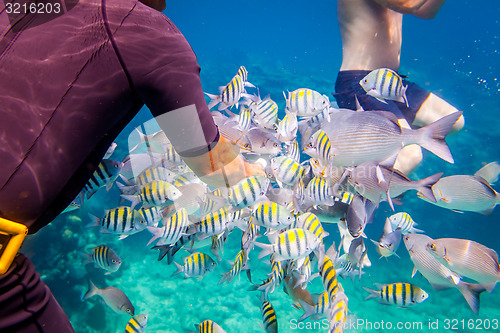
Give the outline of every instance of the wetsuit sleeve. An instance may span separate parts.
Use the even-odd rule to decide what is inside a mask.
[[[138,96],[149,108],[177,151],[182,156],[192,156],[201,155],[215,145],[218,139],[218,130],[208,109],[202,89],[199,75],[200,69],[194,52],[184,37],[171,21],[162,14],[138,3],[133,13],[124,18],[113,37],[116,41],[118,51],[123,58],[125,70],[129,72],[130,77]]]

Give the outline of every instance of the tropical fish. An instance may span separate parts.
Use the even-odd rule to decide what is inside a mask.
[[[372,96],[385,103],[384,99],[393,100],[399,102],[405,103],[408,108],[408,102],[406,96],[406,92],[407,86],[404,86],[402,79],[395,71],[387,68],[381,68],[372,71],[368,74],[359,82],[361,86],[369,96]]]
[[[326,108],[330,107],[330,102],[328,97],[326,95],[322,95],[318,92],[307,88],[300,88],[288,93],[288,99],[284,92],[284,94],[286,101],[286,107],[289,113],[294,113],[298,116],[307,117],[313,117],[322,112]]]
[[[125,199],[131,201],[131,207],[132,209],[140,202],[146,203],[152,206],[160,206],[168,204],[169,201],[174,201],[181,197],[182,193],[178,188],[171,184],[165,181],[157,180],[146,184],[141,187],[139,195],[120,195]]]
[[[452,155],[444,139],[463,112],[456,112],[446,116],[426,126],[416,130],[404,128],[399,125],[397,117],[393,113],[382,111],[359,112],[346,110],[331,113],[330,123],[326,121],[321,124],[321,128],[325,131],[330,140],[333,157],[331,161],[334,166],[354,166],[369,161],[381,162],[392,159],[394,161],[397,155],[404,146],[411,144],[417,144],[433,153],[448,162],[453,163]]]
[[[131,318],[127,324],[124,333],[144,333],[147,323],[148,318],[148,314],[138,314]]]
[[[103,159],[99,164],[83,188],[82,193],[84,199],[89,199],[98,189],[102,187],[106,187],[106,190],[109,191],[120,172],[123,166],[122,162],[107,159]]]
[[[124,313],[133,316],[135,311],[134,307],[129,299],[124,292],[119,289],[115,287],[107,287],[103,289],[97,288],[89,279],[89,287],[87,292],[83,295],[82,300],[86,300],[91,297],[95,295],[100,296],[105,303],[114,311],[117,313]]]
[[[240,111],[237,117],[237,122],[238,120],[239,127],[242,131],[246,131],[249,130],[252,124],[252,117],[251,110],[243,107],[241,107]]]
[[[254,246],[254,242],[257,237],[260,236],[259,232],[261,227],[253,223],[253,217],[251,217],[249,222],[248,227],[243,233],[241,241],[241,249],[247,250],[249,252]]]
[[[117,271],[120,267],[122,262],[120,258],[112,249],[105,245],[99,245],[99,246],[92,248],[92,254],[85,253],[81,253],[87,258],[86,264],[93,261],[97,266],[107,271],[104,275],[107,275]]]
[[[393,255],[397,256],[396,252],[398,248],[401,241],[402,231],[399,227],[393,230],[390,222],[387,218],[384,227],[384,231],[382,236],[378,242],[371,240],[376,245],[376,249],[379,254],[383,257],[388,257]]]
[[[183,266],[174,261],[177,269],[172,275],[173,276],[182,272],[184,273],[184,279],[195,276],[199,278],[199,280],[203,279],[206,273],[210,272],[215,268],[216,264],[214,260],[209,256],[200,252],[196,252],[185,258]]]
[[[334,244],[333,244],[325,254],[325,248],[323,243],[319,246],[318,267],[319,273],[322,279],[323,285],[325,290],[328,294],[329,303],[333,304],[336,297],[336,294],[339,288],[337,277],[333,261],[336,259],[337,255]]]
[[[364,235],[364,230],[367,223],[371,223],[373,219],[376,209],[376,205],[369,200],[361,197],[357,192],[354,196],[352,201],[347,210],[346,217],[346,221],[349,232],[352,237],[357,238]]]
[[[247,270],[249,269],[249,265],[247,264],[248,260],[248,255],[245,250],[241,249],[238,253],[234,261],[230,270],[230,271],[220,274],[223,276],[222,277],[218,283],[218,284],[222,284],[226,281],[229,283],[233,281],[233,280],[241,271],[242,270]]]
[[[253,204],[258,200],[264,196],[266,192],[269,185],[269,180],[265,176],[261,175],[253,175],[242,180],[230,188],[229,191],[228,198],[227,196],[228,203],[237,208],[242,208],[247,207]]]
[[[287,208],[283,206],[273,202],[265,202],[260,204],[253,210],[252,215],[254,219],[252,223],[262,226],[266,228],[277,229],[282,229],[291,225],[295,221],[295,217],[291,214]]]
[[[417,286],[407,283],[394,283],[392,284],[375,284],[378,289],[379,290],[375,290],[364,287],[363,288],[370,293],[365,299],[378,298],[379,302],[386,304],[390,304],[397,305],[401,307],[405,307],[420,303],[424,301],[428,298],[428,294],[422,289]]]
[[[150,231],[153,235],[153,236],[147,245],[148,245],[160,237],[160,241],[158,241],[157,246],[162,245],[173,244],[177,242],[186,231],[188,227],[189,223],[187,215],[186,209],[182,208],[169,217],[164,219],[162,222],[164,226],[160,228],[156,227],[147,227],[148,231]]]
[[[333,191],[330,186],[328,181],[323,178],[319,177],[313,177],[309,182],[305,190],[304,203],[309,206],[312,205],[324,205],[333,206],[335,202],[333,195]]]
[[[145,221],[146,221],[147,226],[157,227],[159,222],[162,220],[162,213],[160,208],[158,207],[152,207],[148,208],[141,208],[138,210],[142,215],[143,216]]]
[[[374,162],[369,161],[355,167],[347,177],[349,182],[361,195],[377,205],[382,200],[387,200],[394,211],[394,207],[391,198],[397,197],[411,189],[419,190],[421,194],[430,200],[435,202],[435,198],[430,187],[437,182],[443,173],[439,173],[423,179],[416,181],[411,180],[398,170],[391,168],[382,166]]]
[[[227,231],[217,235],[213,235],[211,238],[211,244],[210,251],[216,258],[218,263],[222,260],[222,256],[224,244],[227,239],[228,233]]]
[[[282,233],[277,236],[269,235],[271,239],[272,244],[266,244],[255,242],[255,244],[263,249],[258,257],[259,259],[267,255],[274,253],[275,255],[275,260],[279,261],[302,258],[302,263],[297,265],[299,268],[305,259],[304,257],[310,254],[320,243],[320,239],[310,232],[310,231],[298,228],[294,229],[291,229]]]
[[[283,184],[290,186],[295,185],[299,179],[303,177],[305,173],[305,168],[295,160],[287,156],[279,156],[271,159],[271,169],[280,187],[283,187]]]
[[[164,153],[171,145],[170,141],[162,130],[160,130],[152,134],[145,134],[140,131],[138,126],[135,130],[139,136],[139,141],[136,146],[132,147],[129,151],[131,153],[138,149],[141,145],[145,145],[148,151],[159,153]]]
[[[339,282],[339,286],[334,302],[330,306],[330,311],[328,316],[329,324],[329,329],[328,333],[340,333],[344,332],[344,327],[346,327],[345,320],[346,322],[348,307],[348,299],[344,292],[342,285]]]
[[[228,211],[231,207],[226,206],[212,213],[207,214],[201,217],[199,222],[190,225],[187,231],[187,234],[193,234],[204,235],[201,237],[205,238],[209,236],[218,235],[233,228],[229,225],[232,221],[234,217],[233,212]]]
[[[199,324],[195,324],[195,325],[197,332],[195,333],[226,333],[218,324],[211,320],[205,320]]]
[[[329,138],[325,131],[320,129],[314,133],[307,142],[303,150],[305,154],[309,155],[313,158],[320,160],[324,165],[329,165],[331,160],[332,160],[333,156],[332,150]]]
[[[409,233],[402,237],[414,266],[412,277],[419,272],[428,280],[435,290],[440,290],[448,288],[457,288],[466,300],[473,312],[477,314],[479,310],[479,295],[486,290],[482,284],[474,284],[461,281],[461,276],[438,261],[426,248],[427,245],[432,239],[426,235],[413,233]]]
[[[263,324],[260,325],[265,331],[267,333],[278,333],[278,323],[276,313],[273,307],[264,294],[265,293],[261,293],[259,297],[261,304],[260,309],[263,320]]]
[[[296,114],[292,113],[288,113],[279,123],[277,126],[277,130],[278,138],[281,142],[287,143],[292,141],[296,139],[297,135],[298,125],[297,118]]]
[[[252,120],[259,126],[263,128],[275,130],[278,126],[277,122],[278,118],[278,107],[277,103],[270,98],[270,96],[266,96],[262,101],[259,96],[254,102],[249,104],[249,106],[253,113],[253,117]]]
[[[305,212],[307,213],[300,214],[297,218],[296,228],[302,228],[311,232],[315,235],[321,240],[322,240],[329,235],[323,228],[320,219],[314,214],[310,212]]]
[[[274,156],[281,152],[282,147],[280,141],[276,137],[274,131],[257,127],[252,127],[245,133],[251,144],[251,152],[258,154]]]
[[[136,185],[142,186],[147,184],[153,181],[160,180],[171,183],[175,177],[175,173],[163,167],[155,167],[153,168],[149,168],[140,173],[136,178]]]
[[[435,205],[452,210],[460,212],[467,211],[477,212],[483,214],[491,214],[496,205],[500,204],[500,194],[494,190],[488,182],[481,177],[466,175],[453,175],[442,178],[432,186],[432,190],[437,202],[431,202]],[[425,201],[430,202],[422,192],[417,195]]]
[[[248,152],[252,150],[252,145],[250,140],[247,134],[248,130],[242,130],[238,121],[237,121],[232,118],[227,117],[218,112],[212,112],[213,119],[219,130],[220,135],[226,139],[231,143],[238,146],[241,149]]]
[[[417,223],[413,221],[413,220],[409,214],[405,212],[400,212],[392,215],[385,220],[391,223],[392,230],[397,230],[395,229],[399,228],[401,229],[402,235],[404,235],[408,233],[413,233],[424,232],[421,230],[414,227],[417,226]]]
[[[204,93],[210,98],[210,102],[208,104],[208,108],[210,109],[219,103],[218,109],[219,111],[232,108],[235,104],[238,108],[238,103],[240,99],[243,95],[245,91],[245,83],[240,75],[236,74],[226,86],[221,89],[220,95],[215,95]]]
[[[464,239],[447,238],[430,240],[426,246],[427,250],[441,263],[455,272],[478,282],[484,285],[489,292],[493,291],[496,284],[500,279],[500,269],[498,255],[494,250],[476,242]]]
[[[300,148],[298,143],[296,139],[294,139],[294,140],[288,143],[285,143],[285,156],[289,157],[297,162],[301,163],[300,162]]]
[[[120,206],[106,211],[104,218],[99,218],[90,214],[89,215],[92,221],[87,227],[96,226],[101,226],[101,232],[108,233],[113,233],[121,235],[119,239],[123,239],[130,235],[134,234],[145,229],[147,224],[140,212],[125,206]]]
[[[314,305],[314,307],[301,299],[298,300],[302,309],[304,313],[297,321],[300,322],[310,317],[312,321],[316,321],[324,317],[328,317],[328,311],[330,306],[328,294],[325,290],[323,293],[319,294],[318,298]]]

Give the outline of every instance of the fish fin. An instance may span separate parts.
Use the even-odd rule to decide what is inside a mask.
[[[262,250],[259,254],[258,257],[258,259],[260,259],[272,253],[273,253],[273,245],[270,244],[266,244],[258,242],[254,242],[254,246],[255,245],[263,249]]]
[[[491,207],[485,210],[477,212],[484,215],[491,215],[493,211],[494,207],[495,206]]]
[[[418,270],[414,265],[414,267],[412,271],[411,278],[412,278],[417,274]]]
[[[298,322],[300,322],[306,319],[312,315],[313,315],[315,311],[315,307],[309,304],[303,300],[299,298],[298,301],[300,305],[300,306],[304,312],[304,313],[298,320]]]
[[[377,290],[375,290],[365,287],[362,288],[368,292],[369,292],[369,295],[364,298],[364,300],[368,300],[368,299],[380,297],[380,292]]]
[[[92,255],[88,253],[82,252],[78,252],[85,260],[83,264],[86,265],[92,262]]]
[[[403,101],[405,104],[408,109],[409,107],[409,105],[408,100],[406,94],[406,90],[407,92],[408,84],[407,86],[403,86],[402,91],[402,97]]]
[[[210,98],[210,102],[208,104],[208,108],[209,110],[213,107],[220,102],[220,95],[214,95],[206,93],[204,94],[206,95]]]
[[[122,240],[128,237],[130,235],[126,234],[123,234],[119,236],[118,240]]]
[[[170,276],[174,276],[182,272],[183,272],[184,268],[183,270],[183,266],[174,261],[175,266],[176,264],[177,270]]]
[[[440,179],[443,174],[442,172],[436,174],[417,181],[419,188],[418,186],[418,191],[426,198],[432,202],[437,202],[432,189],[432,185],[434,185]]]
[[[459,276],[455,274],[451,274],[450,278],[456,286],[457,285],[459,284],[461,280],[460,276]]]
[[[87,291],[82,297],[82,301],[84,301],[93,296],[97,294],[99,290],[93,283],[90,279],[89,282],[89,286]]]
[[[355,111],[360,112],[364,111],[363,107],[361,105],[358,100],[357,95],[353,96],[355,97]]]
[[[155,240],[159,238],[163,235],[164,229],[164,227],[159,228],[157,227],[147,226],[146,229],[153,234],[153,236],[147,244],[146,246],[148,246]],[[160,258],[159,260],[161,260]]]
[[[486,290],[488,290],[481,284],[475,284],[462,282],[458,287],[458,289],[461,293],[467,302],[471,309],[475,314],[478,314],[480,305],[480,294]]]
[[[462,214],[465,212],[456,209],[452,209],[452,211],[458,213]],[[447,203],[449,203],[449,201],[444,201]]]
[[[86,225],[86,228],[98,226],[100,226],[101,219],[94,215],[89,213],[88,215],[91,221],[90,223]]]
[[[500,162],[496,161],[488,164],[487,164],[477,171],[474,175],[482,178],[488,182],[489,184],[493,184],[497,182],[499,178],[500,174]]]
[[[140,200],[139,195],[125,195],[123,194],[120,196],[126,200],[131,201],[131,210],[133,210],[135,206],[139,203]]]
[[[444,117],[424,127],[413,131],[419,132],[424,134],[417,144],[444,160],[450,163],[455,163],[448,145],[445,140],[445,136],[449,133],[453,126],[463,113],[464,112],[455,112]],[[411,130],[403,129],[403,133]],[[418,137],[421,135],[416,133]]]

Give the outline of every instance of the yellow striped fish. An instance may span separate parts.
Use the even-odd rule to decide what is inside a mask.
[[[127,324],[124,333],[144,333],[148,318],[148,314],[138,314],[131,318]]]
[[[182,194],[178,188],[171,184],[167,182],[161,180],[157,180],[149,183],[141,187],[139,195],[120,195],[125,199],[131,201],[131,206],[132,210],[139,202],[142,202],[148,204],[152,206],[160,206],[166,204],[170,201],[174,201],[181,197]]]
[[[261,301],[261,305],[260,309],[263,320],[263,324],[261,326],[266,333],[278,333],[278,325],[276,313],[273,307],[264,294],[265,293],[260,293],[259,300]]]
[[[219,285],[227,281],[228,283],[232,282],[235,277],[242,271],[240,270],[246,270],[248,269],[247,265],[248,257],[246,251],[242,249],[243,250],[240,250],[235,259],[229,272],[221,273],[222,277],[218,283]]]
[[[198,333],[226,333],[218,324],[211,320],[206,320],[199,324],[195,324],[196,329]]]
[[[89,215],[93,222],[87,226],[102,226],[102,232],[108,232],[121,235],[120,240],[130,235],[143,230],[146,226],[146,222],[140,212],[125,206],[120,206],[106,211],[104,218],[99,218],[90,214]]]
[[[156,180],[162,180],[171,183],[175,177],[175,173],[163,167],[156,167],[154,168],[150,168],[145,170],[140,174],[136,178],[136,184],[140,186],[146,185],[146,184]]]
[[[251,110],[246,108],[242,107],[238,116],[238,121],[239,127],[242,131],[246,131],[250,129],[251,123],[252,121]]]
[[[271,159],[271,169],[280,187],[283,187],[283,184],[291,186],[295,185],[300,178],[304,177],[305,172],[305,168],[293,159],[287,156],[279,156]]]
[[[291,229],[280,234],[276,237],[269,235],[270,238],[275,238],[272,244],[266,244],[255,242],[255,244],[263,249],[258,257],[259,259],[274,252],[276,261],[281,261],[289,259],[303,259],[298,261],[297,267],[300,267],[305,260],[305,257],[309,255],[320,243],[320,239],[310,232],[310,231],[299,228]]]
[[[211,100],[208,105],[209,110],[210,109],[219,103],[218,110],[220,111],[225,109],[232,108],[235,104],[238,108],[238,103],[240,99],[245,92],[245,86],[254,86],[247,81],[248,72],[242,65],[235,76],[231,80],[222,90],[220,95],[214,95],[205,93]]]
[[[158,207],[151,207],[149,208],[143,208],[139,209],[139,212],[143,214],[144,219],[146,222],[147,226],[152,226],[157,227],[159,222],[162,220],[162,216],[161,209]]]
[[[387,68],[381,68],[372,71],[363,78],[359,83],[368,95],[374,97],[382,102],[387,103],[383,100],[392,100],[403,103],[408,107],[408,102],[406,96],[406,92],[407,86],[404,86],[402,79],[395,71]]]
[[[279,123],[277,126],[277,130],[278,138],[280,141],[285,143],[290,142],[296,139],[297,135],[298,126],[297,115],[293,113],[288,113]]]
[[[189,227],[188,234],[201,233],[205,236],[209,236],[218,235],[224,232],[229,229],[228,225],[234,218],[234,214],[228,210],[231,207],[224,207],[214,212],[207,214],[201,217],[199,222],[194,224]]]
[[[328,181],[323,178],[317,177],[313,177],[309,182],[306,188],[305,193],[304,202],[310,205],[320,205],[324,204],[330,206],[334,205],[334,200],[331,189],[329,185]]]
[[[120,268],[122,262],[120,258],[112,249],[105,245],[99,245],[99,246],[92,248],[92,254],[85,253],[81,253],[86,257],[87,260],[85,264],[89,263],[93,261],[96,265],[103,269],[107,271],[105,275],[115,272]]]
[[[370,293],[365,299],[378,298],[379,302],[384,304],[388,304],[397,305],[400,307],[405,307],[420,303],[424,301],[428,298],[428,294],[420,288],[414,285],[407,283],[394,283],[392,284],[375,284],[378,289],[379,290],[375,290],[364,287],[363,288]]]
[[[330,306],[329,321],[329,329],[328,333],[340,333],[344,332],[346,318],[347,318],[348,303],[348,299],[344,292],[341,284],[339,282],[339,289],[336,295],[334,303]]]
[[[328,96],[322,95],[318,92],[310,89],[304,88],[300,88],[288,93],[288,99],[284,92],[284,94],[286,101],[286,107],[289,112],[294,113],[298,116],[309,117],[313,117],[322,112],[326,108],[330,106],[330,102]]]
[[[173,276],[182,272],[184,272],[184,279],[196,276],[201,280],[205,274],[211,271],[215,268],[216,264],[214,260],[209,256],[203,253],[197,252],[192,254],[185,258],[183,266],[174,261],[177,269],[172,275]]]
[[[328,295],[330,304],[333,304],[337,292],[339,288],[336,271],[334,267],[334,262],[336,255],[334,244],[333,244],[325,255],[324,245],[322,243],[319,248],[319,252],[318,265],[320,275],[322,279],[323,285]]]
[[[286,144],[285,147],[286,154],[285,155],[296,161],[300,163],[300,148],[298,143],[297,140],[293,140],[292,142]]]
[[[310,317],[312,321],[316,321],[328,315],[329,305],[329,299],[328,294],[325,290],[324,292],[320,294],[317,301],[315,305],[313,306],[301,299],[298,299],[300,306],[305,313],[297,320],[300,322]]]
[[[331,148],[330,140],[327,134],[322,130],[318,130],[313,134],[307,142],[305,147],[303,148],[304,153],[316,159],[319,159],[325,165],[329,165],[334,155]]]
[[[124,164],[121,162],[107,159],[103,159],[98,166],[91,176],[85,185],[82,191],[84,198],[81,199],[89,199],[99,188],[104,187],[109,191],[120,172]]]
[[[218,235],[213,235],[211,238],[211,245],[210,252],[216,257],[218,264],[222,259],[222,254],[224,245],[228,235],[227,231],[223,233]]]
[[[156,227],[146,227],[153,235],[153,236],[147,245],[148,245],[158,238],[162,238],[158,241],[157,246],[171,244],[173,244],[177,242],[185,232],[189,224],[186,208],[181,208],[168,218],[164,219],[162,223],[164,226],[160,228]]]
[[[277,123],[278,119],[278,106],[276,102],[272,100],[268,95],[261,101],[259,96],[259,100],[250,104],[249,106],[253,113],[253,120],[258,126],[269,129],[276,129],[278,125]]]
[[[311,232],[315,235],[321,240],[327,236],[329,235],[323,228],[321,222],[318,217],[314,214],[309,212],[307,212],[298,216],[297,221],[297,226],[298,228],[302,228]]]
[[[409,214],[405,212],[400,212],[395,214],[394,214],[387,218],[390,222],[393,230],[400,228],[402,232],[402,234],[423,232],[423,231],[414,227],[418,224],[414,222]]]
[[[258,225],[263,226],[266,228],[279,229],[285,228],[293,223],[295,219],[293,215],[289,211],[287,208],[274,202],[267,202],[259,204],[253,211],[252,215],[254,218],[254,223]]]
[[[259,237],[260,226],[257,225],[253,223],[253,217],[250,217],[250,221],[249,222],[248,227],[243,233],[241,241],[241,248],[245,250],[250,251],[254,246],[254,242],[258,235]]]
[[[264,196],[269,186],[269,180],[265,176],[261,175],[253,175],[242,180],[233,186],[229,189],[228,198],[228,202],[234,207],[238,208],[242,208],[247,207],[253,204],[259,199]]]

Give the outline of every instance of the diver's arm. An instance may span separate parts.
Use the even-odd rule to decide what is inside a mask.
[[[382,6],[398,12],[404,14],[411,14],[420,18],[426,19],[430,19],[434,18],[446,0],[372,0]]]

